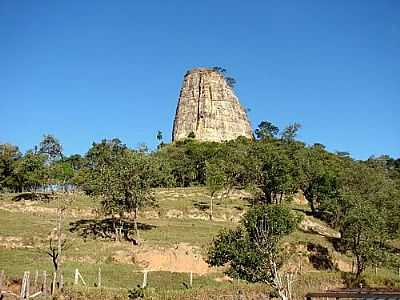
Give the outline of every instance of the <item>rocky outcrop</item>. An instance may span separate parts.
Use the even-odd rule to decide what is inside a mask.
[[[232,88],[228,85],[224,76],[217,70],[205,68],[197,68],[190,71],[185,75],[181,91],[174,121],[172,140],[174,141],[186,138],[193,133],[196,139],[204,141],[214,141],[218,142],[235,139],[240,136],[248,138],[252,138],[252,130],[245,111],[241,105]]]

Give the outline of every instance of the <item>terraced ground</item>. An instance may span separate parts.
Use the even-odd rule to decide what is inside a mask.
[[[63,263],[64,275],[67,289],[76,299],[98,298],[126,298],[128,290],[141,284],[143,279],[143,270],[148,270],[148,288],[145,293],[155,299],[160,298],[183,299],[191,295],[203,300],[218,295],[234,295],[241,291],[253,296],[268,289],[262,285],[250,284],[225,277],[221,269],[209,268],[204,258],[208,246],[217,232],[224,228],[234,228],[249,205],[246,199],[250,196],[243,192],[235,192],[226,197],[221,197],[215,201],[213,221],[209,220],[209,197],[205,188],[177,188],[154,190],[158,203],[158,207],[145,210],[140,215],[140,221],[142,245],[136,247],[126,241],[119,242],[107,237],[102,237],[98,229],[109,228],[110,224],[97,213],[99,206],[98,201],[82,194],[60,194],[48,202],[24,200],[15,201],[17,195],[3,194],[0,199],[0,271],[4,270],[9,283],[15,278],[21,278],[24,271],[39,272],[38,282],[44,269],[51,275],[52,267],[50,258],[46,253],[50,238],[55,231],[58,200],[69,203],[64,222],[64,233],[68,241],[68,247],[64,254]],[[300,299],[306,291],[342,285],[341,271],[351,271],[351,258],[335,251],[331,243],[339,234],[322,222],[306,215],[308,208],[306,203],[296,201],[290,204],[297,213],[305,215],[303,221],[296,232],[287,237],[283,243],[294,252],[284,268],[299,272],[296,289],[296,294]],[[379,268],[376,275],[374,269],[368,272],[367,277],[371,284],[400,286],[400,279],[394,270]],[[87,283],[86,287],[73,286],[74,271],[77,267]],[[102,271],[102,289],[95,288],[99,267]],[[193,288],[188,288],[189,272],[193,272]],[[13,288],[18,289],[18,283]]]

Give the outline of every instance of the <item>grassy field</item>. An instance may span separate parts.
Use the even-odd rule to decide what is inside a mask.
[[[82,233],[84,226],[104,224],[103,220],[96,214],[99,204],[98,200],[79,194],[60,196],[63,201],[67,200],[69,205],[64,222],[64,233],[68,241],[68,246],[63,255],[63,269],[67,290],[76,299],[116,298],[126,299],[128,290],[140,285],[143,279],[143,264],[135,260],[137,250],[127,241],[118,242]],[[237,222],[249,205],[240,194],[215,200],[214,221],[209,221],[209,196],[204,188],[187,188],[185,189],[156,189],[155,194],[158,201],[158,207],[149,209],[141,213],[139,221],[145,229],[141,231],[142,244],[139,249],[146,249],[145,256],[155,249],[161,253],[165,251],[174,251],[183,245],[188,249],[188,255],[204,255],[213,237],[223,228],[231,228],[237,226]],[[56,226],[57,199],[49,202],[14,200],[15,194],[0,195],[0,270],[4,270],[8,278],[21,278],[24,271],[39,272],[39,283],[44,270],[49,274],[53,272],[50,258],[47,254],[49,239]],[[266,291],[266,286],[226,280],[221,270],[210,270],[202,274],[194,273],[193,288],[188,289],[189,272],[170,272],[163,267],[158,270],[151,271],[148,276],[147,296],[154,299],[184,299],[191,296],[201,299],[210,299],[211,295],[219,294],[234,295],[241,290],[257,298],[257,293]],[[342,281],[340,272],[328,270],[318,270],[304,257],[308,255],[306,250],[310,244],[322,246],[333,255],[335,251],[328,237],[318,233],[298,230],[286,238],[284,242],[294,249],[295,255],[290,260],[294,266],[304,260],[303,273],[297,283],[296,294],[299,298],[307,291],[340,286]],[[376,275],[373,268],[366,273],[368,281],[377,285],[400,286],[400,279],[395,270],[381,268]],[[74,273],[77,267],[87,283],[86,287],[72,286]],[[102,285],[106,289],[95,289],[99,267],[102,273]],[[307,211],[308,207],[293,203],[292,207],[297,211]],[[342,256],[339,258],[346,263],[351,263],[351,258]],[[316,225],[325,226],[321,221],[312,220]]]

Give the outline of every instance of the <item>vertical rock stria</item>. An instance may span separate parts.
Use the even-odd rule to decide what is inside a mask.
[[[235,139],[240,136],[252,138],[252,130],[245,111],[241,105],[233,90],[227,83],[224,76],[216,70],[205,68],[198,68],[188,71],[185,76],[180,94],[173,127],[172,140],[174,141],[187,138],[192,132],[196,139],[204,141],[214,141],[218,142]]]

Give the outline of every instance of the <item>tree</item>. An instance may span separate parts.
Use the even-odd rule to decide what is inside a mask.
[[[295,122],[295,123],[288,125],[283,131],[281,135],[281,137],[282,141],[289,142],[293,142],[295,139],[297,135],[298,131],[301,127],[301,124]]]
[[[274,138],[278,133],[279,132],[279,128],[270,122],[268,121],[262,121],[258,126],[258,127],[255,131],[256,138],[259,140],[265,140]]]
[[[30,191],[35,191],[41,187],[45,184],[46,176],[46,170],[45,165],[46,157],[39,153],[35,153],[32,151],[28,151],[24,156],[15,163],[15,167],[13,171],[13,176],[15,179],[15,186],[17,192]]]
[[[189,186],[193,184],[200,184],[204,185],[206,180],[206,162],[214,157],[221,147],[221,144],[213,142],[202,142],[191,139],[187,139],[182,141],[178,141],[170,145],[166,145],[157,151],[154,156],[163,162],[164,167],[169,169],[163,169],[173,175],[176,185],[184,187],[185,186]]]
[[[224,68],[217,66],[216,66],[212,68],[213,70],[218,72],[222,74],[223,75],[228,71]]]
[[[43,140],[40,142],[39,149],[39,153],[43,154],[47,156],[47,162],[48,164],[63,157],[63,151],[62,147],[60,143],[56,137],[50,134],[48,134],[43,136]]]
[[[340,228],[342,244],[353,253],[356,261],[356,280],[359,280],[363,272],[368,265],[377,264],[385,261],[386,254],[384,246],[388,239],[388,233],[385,224],[385,217],[374,207],[365,203],[362,207],[352,208],[348,211],[342,220]]]
[[[162,131],[159,130],[157,133],[157,136],[156,137],[159,143],[159,146],[158,144],[157,148],[161,148],[164,144],[163,140],[163,136]]]
[[[288,150],[278,141],[271,141],[269,142],[257,143],[253,148],[252,158],[256,161],[257,166],[252,170],[256,175],[255,183],[262,190],[262,200],[268,203],[281,203],[285,195],[287,197],[292,195],[298,191],[299,184],[297,179],[295,170],[296,168],[295,161],[290,158]]]
[[[162,131],[159,130],[157,133],[157,139],[160,143],[162,141],[163,137]]]
[[[300,183],[300,187],[309,203],[314,216],[318,216],[324,212],[325,217],[329,217],[329,222],[334,225],[340,217],[336,205],[338,200],[343,171],[349,167],[352,161],[346,157],[340,157],[326,151],[324,147],[319,144],[316,144],[308,148],[305,148],[297,153],[297,163],[300,173],[299,177]]]
[[[163,155],[159,155],[159,151],[151,154],[149,158],[153,166],[152,183],[152,187],[176,187],[176,180],[173,174],[173,168],[170,160],[166,159],[165,160]]]
[[[9,144],[0,144],[0,191],[9,190],[14,191],[17,189],[17,185],[14,174],[14,170],[16,166],[17,162],[22,156],[17,146]]]
[[[189,155],[185,144],[179,141],[177,142],[166,146],[160,149],[154,155],[158,161],[165,165],[161,172],[165,173],[163,177],[168,177],[167,171],[172,176],[176,186],[183,187],[189,186],[196,178],[196,167],[195,163]]]
[[[58,161],[54,162],[49,166],[48,171],[51,183],[60,186],[66,191],[68,190],[68,184],[71,184],[74,176],[74,168],[72,162],[67,160],[62,159]]]
[[[227,76],[227,70],[224,68],[217,66],[216,66],[212,68],[215,72],[216,71],[221,74],[224,78],[228,86],[233,89],[236,83],[236,80],[232,77]]]
[[[216,193],[223,190],[227,184],[228,180],[227,181],[226,175],[223,171],[223,167],[222,166],[215,163],[213,163],[207,162],[206,167],[206,185],[210,193],[210,220],[214,219],[213,218],[213,204]]]
[[[282,206],[266,206],[264,205],[253,208],[246,213],[240,225],[237,229],[224,230],[217,235],[208,251],[208,255],[207,262],[212,266],[223,266],[227,265],[226,274],[234,278],[239,278],[251,282],[261,282],[272,286],[278,293],[282,299],[288,299],[290,294],[286,286],[282,284],[284,276],[278,271],[284,260],[283,249],[281,248],[280,241],[282,237],[294,231],[299,220],[289,209]]]
[[[225,80],[228,86],[232,89],[234,89],[235,86],[237,82],[236,81],[233,77],[225,77]]]
[[[136,238],[139,242],[139,234],[137,221],[139,209],[155,204],[155,199],[151,191],[153,168],[150,157],[143,153],[130,151],[126,151],[111,164],[106,166],[100,170],[96,179],[98,188],[96,191],[102,198],[102,205],[104,213],[112,216],[114,220],[114,228],[116,225],[115,215],[119,216],[120,220],[127,216],[133,219]]]
[[[54,271],[56,275],[55,282],[57,282],[57,286],[61,289],[63,286],[62,258],[63,253],[68,247],[67,240],[64,233],[64,220],[65,214],[67,210],[71,203],[64,198],[62,200],[59,196],[57,199],[57,218],[55,231],[55,237],[52,233],[49,240],[48,248],[46,251],[52,260]],[[57,288],[54,285],[53,288]]]
[[[75,172],[79,171],[84,165],[85,162],[81,155],[77,154],[74,154],[68,157],[64,157],[64,161],[69,163],[74,171]]]
[[[367,266],[384,262],[390,254],[387,250],[387,242],[391,239],[398,238],[400,232],[399,227],[400,217],[399,192],[396,188],[395,184],[391,179],[386,176],[384,169],[378,169],[369,167],[361,163],[354,163],[351,169],[347,169],[343,177],[343,183],[340,190],[339,205],[340,212],[339,229],[343,245],[352,252],[356,260],[356,279],[359,280],[363,272]]]
[[[104,139],[99,143],[93,143],[91,147],[85,156],[83,164],[78,173],[75,175],[74,180],[86,193],[91,194],[96,194],[100,188],[98,179],[101,173],[107,168],[111,166],[119,159],[128,151],[128,147],[117,138],[109,140]]]

